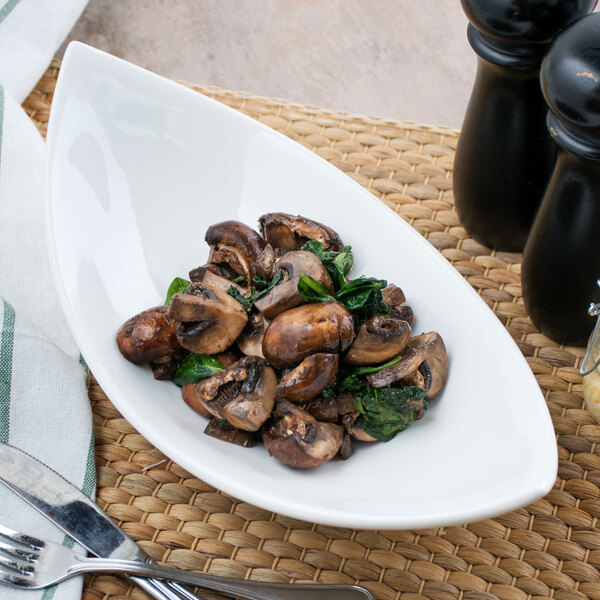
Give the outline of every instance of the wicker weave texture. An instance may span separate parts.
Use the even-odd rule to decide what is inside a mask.
[[[97,502],[154,558],[166,564],[221,575],[273,581],[310,581],[360,583],[373,591],[379,600],[524,600],[546,598],[561,600],[600,600],[600,445],[600,427],[583,408],[580,377],[577,368],[584,349],[557,345],[535,330],[523,306],[520,283],[520,255],[494,252],[472,240],[459,224],[452,198],[452,166],[457,137],[456,130],[354,115],[192,84],[192,88],[240,110],[305,145],[358,181],[423,234],[461,273],[497,315],[521,349],[545,395],[556,429],[560,464],[555,488],[544,498],[504,516],[458,527],[408,531],[368,531],[328,527],[287,518],[233,499],[190,475],[167,459],[129,425],[94,382],[90,390],[96,429],[98,476]],[[59,63],[54,62],[23,106],[44,135]],[[84,600],[127,597],[144,598],[145,594],[117,576],[87,577]],[[203,598],[215,598],[215,594],[201,593]]]

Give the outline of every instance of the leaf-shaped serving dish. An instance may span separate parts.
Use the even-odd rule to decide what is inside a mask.
[[[524,358],[498,319],[460,275],[421,235],[354,181],[311,152],[265,126],[191,90],[87,46],[73,42],[66,52],[53,103],[48,136],[49,168],[48,234],[54,275],[68,322],[85,358],[101,386],[124,416],[159,449],[193,474],[241,500],[297,518],[353,528],[412,528],[465,522],[506,512],[544,495],[553,485],[557,468],[557,453],[553,429],[543,396]],[[401,286],[417,316],[414,332],[437,330],[449,349],[450,374],[445,391],[420,421],[389,442],[362,446],[348,461],[336,460],[309,471],[290,470],[269,457],[263,446],[245,449],[202,435],[206,420],[190,410],[172,382],[154,382],[150,370],[129,364],[119,353],[114,339],[120,324],[139,311],[162,303],[170,280],[205,262],[209,250],[202,237],[210,224],[233,218],[255,227],[259,216],[271,210],[299,214],[331,225],[354,250],[356,261],[353,273],[380,277]]]

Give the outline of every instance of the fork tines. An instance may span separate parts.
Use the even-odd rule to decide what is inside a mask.
[[[29,566],[36,562],[40,551],[44,545],[42,541],[32,537],[22,534],[0,524],[0,569],[4,568],[11,572],[15,572],[22,576],[33,576],[33,567]]]

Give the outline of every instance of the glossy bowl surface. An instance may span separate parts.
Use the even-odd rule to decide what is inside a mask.
[[[464,279],[427,241],[375,197],[324,160],[285,137],[227,107],[175,83],[80,43],[71,43],[65,56],[53,103],[48,136],[49,165],[48,238],[53,271],[67,319],[87,363],[108,396],[127,419],[160,450],[196,476],[239,499],[296,518],[352,528],[411,528],[459,523],[500,514],[523,505],[545,494],[553,485],[557,470],[557,452],[553,428],[542,394],[524,358],[500,322]],[[331,225],[356,252],[355,274],[375,275],[402,286],[417,316],[414,332],[436,330],[443,336],[449,353],[450,375],[444,394],[430,406],[423,419],[388,443],[361,446],[348,461],[336,460],[310,471],[290,470],[269,457],[263,446],[245,449],[202,435],[206,420],[188,409],[172,382],[154,382],[150,370],[129,364],[118,352],[114,336],[122,323],[137,312],[162,303],[169,283],[205,261],[209,251],[203,239],[208,225],[231,218],[255,226],[259,216],[272,210],[301,214]]]

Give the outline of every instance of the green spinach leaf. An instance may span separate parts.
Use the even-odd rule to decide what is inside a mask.
[[[249,296],[244,296],[233,284],[226,292],[243,305],[248,314],[252,310],[254,303],[273,289],[276,285],[280,284],[283,279],[283,271],[277,271],[269,283],[262,278],[255,276],[252,280],[253,282],[257,281],[260,286],[267,284],[262,290],[257,292],[255,287],[250,287],[250,292]],[[246,282],[246,278],[241,278]]]
[[[251,296],[246,297],[232,284],[226,292],[241,304],[247,312],[251,312],[253,305],[253,301]]]
[[[191,282],[183,278],[175,277],[171,283],[167,291],[166,299],[164,305],[170,305],[171,303],[172,296],[177,293],[185,293],[187,290]]]
[[[339,368],[336,378],[322,393],[323,398],[329,398],[347,391],[357,391],[368,386],[367,380],[363,377],[366,374],[372,373],[394,365],[403,360],[400,355],[387,362],[376,366],[356,367],[350,367],[342,363]]]
[[[180,362],[173,380],[175,384],[182,386],[189,383],[196,383],[201,380],[209,377],[225,367],[222,364],[216,356],[208,355],[190,354]]]
[[[399,432],[409,426],[421,417],[423,411],[427,409],[425,398],[428,391],[413,385],[401,388],[385,388],[379,389],[368,387],[360,394],[360,402],[365,416],[364,431],[376,439],[383,441],[389,441]]]
[[[376,314],[389,314],[389,309],[383,300],[382,289],[387,286],[387,281],[365,276],[347,282],[341,289],[332,296],[323,285],[308,275],[302,273],[298,285],[298,292],[306,302],[338,302],[347,308],[353,316],[355,328]]]
[[[336,300],[325,287],[319,282],[307,274],[301,274],[298,283],[298,291],[301,297],[308,302],[335,302]]]
[[[346,277],[352,269],[354,262],[351,246],[345,246],[341,252],[329,251],[324,251],[322,243],[316,240],[309,240],[302,248],[302,250],[311,252],[319,258],[331,277],[334,285],[334,290],[337,291],[346,285]]]

